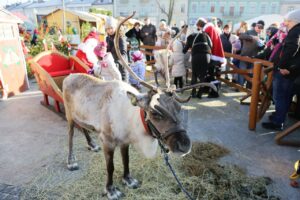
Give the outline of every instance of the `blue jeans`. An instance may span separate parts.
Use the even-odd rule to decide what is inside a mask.
[[[253,67],[252,63],[251,63],[240,61],[239,65],[239,69],[244,69],[242,70],[248,69],[252,69]],[[238,83],[242,86],[244,86],[245,80],[244,76],[239,74],[238,77]]]
[[[279,71],[275,71],[274,73],[273,82],[273,97],[275,104],[275,115],[273,115],[272,120],[273,123],[279,125],[283,124],[285,120],[287,114],[291,103],[292,102],[293,92],[293,81],[285,78]]]

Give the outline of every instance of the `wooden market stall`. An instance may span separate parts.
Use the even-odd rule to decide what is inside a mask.
[[[104,35],[104,27],[106,19],[104,17],[96,15],[92,13],[81,11],[67,10],[57,9],[44,17],[49,27],[56,27],[63,30],[63,24],[65,20],[65,26],[66,34],[70,35],[74,33],[72,33],[72,29],[76,29],[81,36],[82,34],[82,26],[84,23],[88,23],[92,26],[96,27],[99,32]]]
[[[0,93],[2,94],[2,98],[6,98],[15,95],[28,89],[29,88],[29,84],[27,76],[26,64],[24,55],[21,44],[18,27],[18,23],[23,23],[21,20],[3,8],[0,7]]]

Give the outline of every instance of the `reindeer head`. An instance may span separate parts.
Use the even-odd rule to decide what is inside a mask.
[[[118,26],[114,40],[115,49],[119,59],[124,67],[127,69],[130,74],[144,86],[150,89],[149,93],[141,94],[134,94],[128,91],[127,93],[133,105],[141,107],[147,113],[146,119],[148,124],[157,137],[173,152],[177,154],[184,155],[190,151],[191,147],[191,142],[186,132],[181,123],[180,115],[181,109],[180,103],[183,103],[189,101],[190,97],[186,99],[183,99],[177,96],[176,92],[185,90],[196,87],[203,86],[203,85],[211,87],[215,90],[217,90],[213,84],[207,83],[201,83],[179,89],[170,86],[170,83],[168,66],[166,63],[166,82],[167,88],[158,88],[148,83],[141,79],[135,74],[121,55],[119,45],[119,30],[122,24],[134,16],[135,12],[132,15],[124,19]],[[168,51],[173,41],[179,37],[183,31],[183,29],[170,43],[166,51]]]
[[[150,92],[142,94],[136,95],[130,92],[127,93],[133,105],[141,107],[146,113],[146,121],[150,129],[150,130],[155,133],[151,133],[156,137],[174,153],[180,155],[184,155],[190,152],[191,146],[191,142],[184,128],[181,123],[181,106],[175,98],[171,93],[161,92],[154,92],[150,91]]]

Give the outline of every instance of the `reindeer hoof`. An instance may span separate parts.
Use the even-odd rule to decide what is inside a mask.
[[[96,145],[94,146],[89,146],[88,148],[90,151],[97,152],[100,150],[100,146]]]
[[[123,184],[124,184],[129,188],[133,189],[137,189],[140,185],[139,181],[131,177],[127,177],[122,179]]]
[[[67,168],[71,171],[78,170],[79,168],[78,164],[75,162],[76,163],[68,164],[67,163]]]
[[[121,198],[125,196],[119,189],[113,186],[109,186],[111,187],[106,188],[106,193],[109,200],[119,200]]]

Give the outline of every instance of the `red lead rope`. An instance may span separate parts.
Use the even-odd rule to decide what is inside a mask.
[[[147,134],[151,135],[150,131],[147,124],[146,125],[145,116],[145,112],[141,107],[140,112],[140,114],[141,120],[145,130],[147,133]]]

